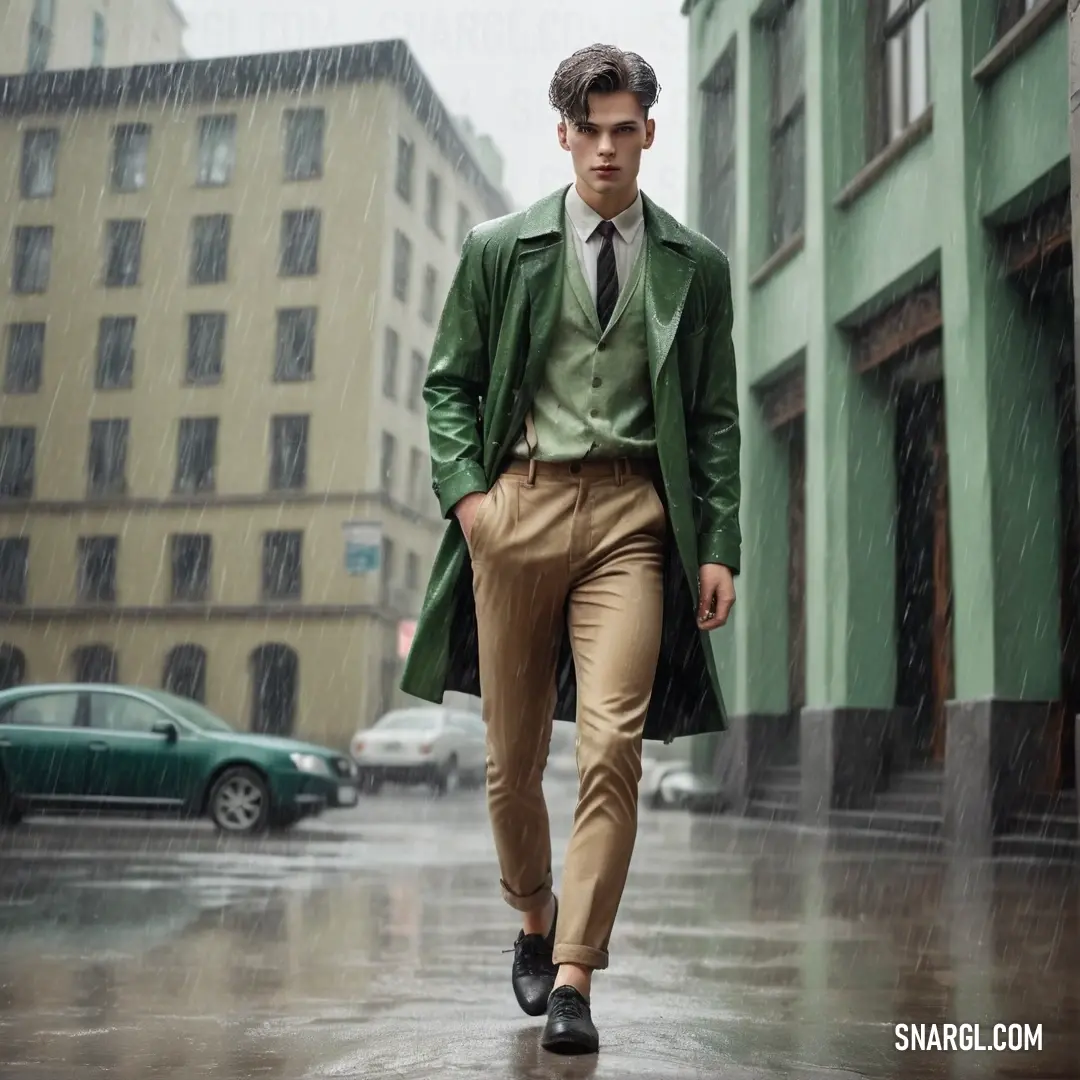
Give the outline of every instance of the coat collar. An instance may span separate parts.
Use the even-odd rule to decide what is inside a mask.
[[[695,269],[688,232],[678,221],[642,193],[642,201],[646,232],[645,302],[650,370],[655,389],[672,348]],[[533,340],[530,355],[532,362],[545,355],[556,321],[560,302],[565,199],[569,184],[526,208],[518,239],[528,242],[522,253],[527,287],[537,318],[535,325],[539,333]],[[534,245],[538,239],[549,242]]]
[[[531,240],[557,235],[561,238],[563,230],[563,218],[566,195],[571,185],[566,185],[534,203],[525,210],[519,238],[523,240]],[[661,208],[642,191],[641,196],[645,225],[650,239],[662,244],[679,248],[687,253],[690,247],[686,230],[677,220]]]

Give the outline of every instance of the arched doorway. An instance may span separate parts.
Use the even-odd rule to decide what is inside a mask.
[[[163,687],[166,691],[201,703],[205,703],[206,691],[206,676],[207,654],[201,646],[190,644],[181,644],[171,649],[166,658],[163,677]]]
[[[0,691],[20,685],[24,682],[26,675],[26,659],[22,651],[15,646],[5,643],[0,645]]]
[[[95,644],[79,647],[73,651],[72,660],[74,681],[81,683],[92,683],[109,684],[118,682],[118,659],[114,650],[107,645]]]
[[[251,655],[252,699],[251,728],[253,732],[287,736],[293,733],[298,685],[298,656],[291,647],[280,644],[266,644],[255,649]]]

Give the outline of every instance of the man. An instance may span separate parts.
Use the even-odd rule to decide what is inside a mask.
[[[440,320],[425,386],[435,493],[451,523],[437,557],[402,685],[409,693],[438,703],[447,689],[481,695],[487,731],[487,791],[504,898],[522,917],[511,977],[517,1000],[528,1015],[548,1014],[541,1045],[558,1053],[595,1053],[600,1042],[591,1017],[591,973],[608,965],[608,944],[635,843],[642,738],[665,739],[725,729],[726,715],[707,633],[728,621],[739,564],[739,434],[729,269],[723,253],[640,194],[637,183],[641,154],[653,144],[655,121],[648,116],[660,90],[653,70],[640,56],[599,44],[576,53],[559,66],[549,89],[561,145],[572,158],[576,182],[519,213],[479,226],[469,234]],[[579,794],[559,903],[552,892],[551,841],[542,785],[553,718],[576,720]]]

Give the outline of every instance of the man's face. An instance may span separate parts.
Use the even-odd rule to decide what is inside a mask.
[[[576,175],[580,182],[599,196],[606,198],[633,191],[639,171],[642,151],[652,146],[656,122],[647,119],[636,96],[628,91],[608,94],[590,94],[589,99],[589,115],[587,124],[579,125],[567,120],[558,124],[560,146],[571,153]]]

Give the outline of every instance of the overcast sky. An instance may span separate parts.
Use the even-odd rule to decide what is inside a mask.
[[[680,219],[685,220],[687,61],[687,20],[680,14],[681,0],[543,0],[537,5],[518,0],[178,0],[191,25],[185,43],[194,58],[322,46],[401,37],[405,39],[450,111],[470,116],[478,132],[491,134],[506,160],[505,184],[519,205],[544,195],[571,178],[569,155],[559,148],[555,133],[556,118],[547,102],[547,87],[558,62],[579,47],[600,41],[641,53],[655,67],[662,90],[656,111],[657,139],[644,157],[640,186]]]

